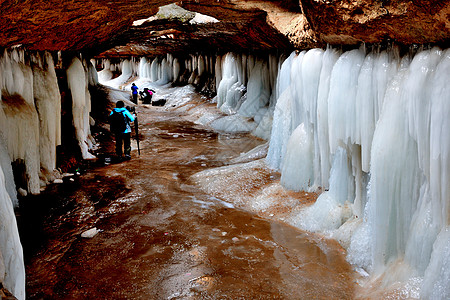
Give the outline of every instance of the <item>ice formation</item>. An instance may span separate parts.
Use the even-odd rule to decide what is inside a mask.
[[[0,282],[17,298],[21,300],[25,298],[25,273],[22,247],[19,238],[19,234],[11,200],[6,189],[5,183],[6,183],[4,174],[1,167],[0,170]]]
[[[303,228],[314,231],[352,235],[344,238],[349,241],[349,260],[372,272],[373,277],[382,276],[385,287],[395,281],[408,282],[415,278],[423,278],[421,294],[430,298],[449,298],[450,273],[442,265],[448,265],[450,184],[450,140],[446,131],[450,126],[450,91],[447,83],[450,75],[450,51],[434,48],[401,57],[396,50],[366,52],[363,48],[341,53],[333,49],[305,51],[285,61],[279,76],[284,78],[275,110],[268,159],[270,166],[281,169],[282,180],[288,188],[308,190],[320,186],[329,190],[322,194],[314,205],[301,212],[298,218],[290,221]],[[355,223],[355,217],[362,220]]]
[[[98,78],[100,83],[104,85],[112,87],[118,89],[133,76],[133,63],[129,60],[125,60],[121,61],[118,65],[113,64],[108,60],[104,61],[103,69],[98,74]],[[121,75],[113,79],[113,72],[120,71]],[[82,72],[79,69],[78,72]]]
[[[72,106],[73,122],[78,143],[81,150],[83,159],[91,159],[95,157],[88,151],[93,147],[94,143],[92,136],[90,134],[89,115],[91,108],[91,101],[88,86],[88,78],[86,75],[85,69],[82,63],[78,58],[74,58],[67,70],[67,75],[68,85],[72,95]]]
[[[56,146],[60,144],[61,129],[60,124],[60,94],[52,57],[49,53],[27,53],[21,49],[5,50],[0,60],[1,77],[0,126],[0,162],[1,167],[0,186],[0,240],[1,256],[4,273],[0,275],[5,286],[19,299],[25,299],[25,276],[23,264],[22,249],[19,239],[14,213],[12,207],[17,204],[16,188],[25,193],[38,194],[41,186],[54,179],[54,171],[56,164]],[[23,172],[20,176],[26,180],[15,184],[11,163],[18,166],[17,172]]]
[[[13,207],[18,205],[17,198],[17,190],[24,194],[36,194],[40,192],[40,188],[53,181],[57,175],[56,169],[56,147],[61,144],[61,98],[52,55],[46,52],[29,53],[18,48],[11,50],[5,50],[0,59],[0,87],[1,91],[0,102],[0,252],[0,281],[19,299],[25,299],[25,277],[21,245],[19,240]],[[93,145],[93,140],[90,134],[90,98],[88,86],[97,84],[98,78],[93,66],[89,63],[75,58],[67,71],[68,84],[71,91],[73,105],[72,109],[74,125],[81,150],[84,158],[93,157],[88,151]],[[23,182],[14,182],[12,163],[16,167],[15,172],[23,172],[18,177],[23,178]]]
[[[28,179],[23,188],[32,193],[37,194],[40,190],[39,174],[40,170],[39,145],[39,120],[38,113],[35,106],[33,92],[33,72],[31,67],[24,62],[24,52],[17,50],[13,50],[10,54],[6,50],[0,62],[0,66],[2,79],[1,86],[0,132],[6,145],[11,162],[17,161],[25,166],[25,173]]]
[[[51,182],[54,178],[50,177],[56,166],[56,147],[61,144],[61,99],[55,70],[52,57],[49,53],[45,53],[43,58],[38,54],[32,56],[34,61],[33,70],[33,77],[34,100],[39,116],[40,125],[39,128],[39,146],[41,170],[46,173]]]
[[[131,78],[141,90],[145,87],[156,89],[160,86],[167,86],[172,83],[193,85],[198,90],[209,92],[217,91],[216,102],[221,111],[228,115],[236,115],[217,122],[218,129],[231,132],[246,131],[251,131],[256,135],[265,139],[269,139],[271,130],[274,111],[277,98],[274,91],[277,86],[277,77],[278,71],[281,67],[281,61],[285,58],[272,55],[264,57],[257,57],[250,55],[228,53],[223,56],[197,54],[184,57],[174,57],[170,54],[152,59],[144,57],[125,60],[114,64],[107,60],[102,60],[103,70],[98,73],[98,79],[100,83],[118,89],[130,90]],[[171,105],[184,105],[185,101],[171,101]],[[154,99],[162,98],[163,96],[157,92]],[[120,72],[119,76],[113,79],[115,73]],[[237,122],[229,122],[233,119]]]

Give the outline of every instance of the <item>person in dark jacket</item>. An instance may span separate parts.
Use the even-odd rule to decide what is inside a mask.
[[[131,89],[132,91],[133,102],[136,104],[138,104],[137,100],[138,96],[138,87],[134,84],[136,83],[132,83]]]
[[[113,110],[110,115],[112,115],[115,111],[123,114],[125,118],[126,122],[126,129],[122,132],[116,132],[115,135],[116,144],[115,145],[116,155],[120,158],[122,158],[122,154],[123,152],[125,154],[124,159],[131,159],[131,127],[130,122],[134,122],[136,116],[132,114],[124,107],[124,101],[117,101],[116,106]],[[124,148],[122,153],[122,151],[122,143]]]
[[[152,102],[152,97],[155,91],[147,88],[144,88],[143,95],[143,104],[151,104]]]

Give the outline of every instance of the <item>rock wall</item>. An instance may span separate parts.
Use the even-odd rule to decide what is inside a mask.
[[[344,0],[333,1],[319,0],[301,0],[300,3],[304,13],[319,40],[329,44],[340,45],[357,44],[362,42],[371,43],[377,43],[390,40],[407,45],[413,44],[440,43],[448,43],[450,38],[450,2],[438,0],[415,1],[365,0],[354,1]]]
[[[420,1],[360,0],[356,1],[342,0],[335,1],[317,0],[285,1],[253,0],[249,1],[237,0],[203,0],[178,2],[177,10],[186,10],[182,15],[190,18],[175,18],[172,14],[158,11],[172,2],[162,0],[149,2],[144,0],[132,1],[115,0],[111,1],[66,1],[62,3],[53,3],[50,8],[44,0],[2,1],[1,8],[3,17],[0,21],[0,47],[23,46],[33,50],[64,50],[89,51],[94,54],[105,52],[104,57],[123,56],[163,55],[167,53],[183,53],[219,49],[223,52],[239,52],[243,49],[265,50],[296,47],[300,49],[322,47],[327,43],[335,45],[354,45],[360,43],[379,43],[389,40],[405,45],[430,43],[448,45],[450,34],[450,5],[448,1],[432,0]],[[213,18],[218,22],[202,23],[194,20],[197,13]]]

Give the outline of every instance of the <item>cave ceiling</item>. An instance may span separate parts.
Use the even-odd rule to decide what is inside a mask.
[[[299,1],[225,0],[158,1],[130,0],[67,0],[63,1],[47,0],[5,0],[0,2],[0,48],[20,46],[30,50],[71,51],[82,51],[94,56],[105,56],[112,57],[138,55],[154,56],[167,53],[219,52],[234,51],[288,51],[294,48],[311,48],[328,44],[356,45],[362,42],[375,43],[391,40],[404,44],[421,43],[435,43],[448,44],[450,33],[450,0],[399,1],[363,0],[352,1],[342,0],[303,0]],[[168,13],[167,8],[176,5],[177,14]],[[206,18],[207,22],[195,22],[198,16]]]

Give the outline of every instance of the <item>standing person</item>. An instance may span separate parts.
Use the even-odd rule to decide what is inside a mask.
[[[138,87],[134,84],[136,83],[132,83],[131,89],[132,91],[133,102],[136,104],[138,104],[137,100],[138,94]]]
[[[116,142],[115,146],[116,154],[122,160],[122,153],[125,154],[124,159],[127,160],[131,159],[131,145],[130,141],[131,135],[131,127],[130,122],[134,122],[136,116],[130,113],[124,106],[124,101],[117,101],[116,106],[111,113],[110,116],[111,131],[115,134],[115,138]],[[122,143],[125,150],[122,152]]]

